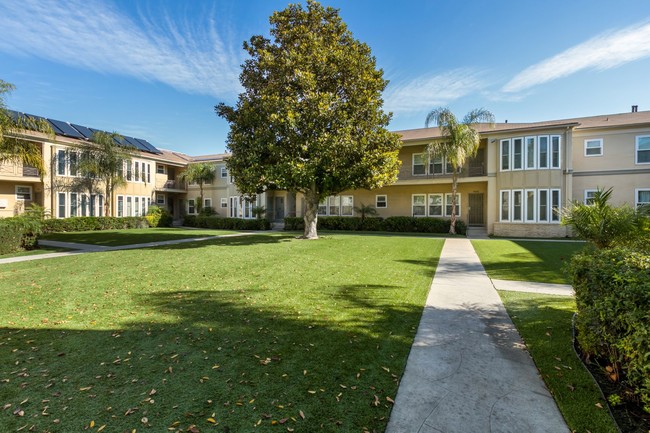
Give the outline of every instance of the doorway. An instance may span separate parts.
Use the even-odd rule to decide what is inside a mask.
[[[283,221],[284,219],[285,214],[284,203],[284,197],[275,197],[274,214],[274,220],[277,221]]]
[[[471,226],[484,226],[483,197],[483,193],[469,193],[468,225]]]

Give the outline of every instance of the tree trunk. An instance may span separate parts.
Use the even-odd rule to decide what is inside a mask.
[[[112,191],[111,184],[110,180],[107,180],[105,189],[106,193],[105,202],[105,216],[109,217],[113,215],[111,215],[112,209]]]
[[[303,239],[318,239],[317,230],[318,207],[320,199],[314,190],[309,190],[305,192],[305,211],[303,219],[304,219],[304,230]]]
[[[450,220],[450,225],[449,234],[456,235],[456,204],[457,182],[457,168],[453,165],[452,184],[452,206]]]

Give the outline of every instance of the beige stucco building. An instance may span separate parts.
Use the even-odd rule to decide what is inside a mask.
[[[574,200],[587,201],[597,188],[613,188],[613,203],[633,206],[650,202],[650,111],[633,112],[530,123],[498,123],[492,127],[479,125],[481,140],[478,153],[460,171],[456,213],[471,226],[485,227],[488,233],[500,236],[564,237],[568,230],[560,224],[559,210]],[[151,203],[167,208],[179,222],[183,215],[196,213],[199,185],[188,185],[178,180],[179,173],[192,162],[214,163],[217,174],[215,181],[204,186],[204,207],[210,206],[222,217],[253,218],[253,207],[264,206],[268,220],[279,221],[288,216],[302,216],[305,202],[301,195],[283,191],[268,191],[251,202],[238,192],[226,167],[227,154],[191,156],[175,151],[157,149],[145,141],[126,137],[127,141],[142,144],[137,155],[124,168],[128,182],[116,191],[111,212],[113,216],[135,216],[145,214]],[[404,215],[412,216],[449,217],[451,210],[451,168],[442,157],[427,154],[427,145],[441,138],[437,128],[398,131],[404,143],[399,155],[402,164],[398,179],[394,184],[375,190],[353,190],[325,199],[319,208],[319,215],[355,216],[354,206],[373,204],[381,217]],[[73,190],[69,187],[77,177],[74,153],[77,146],[88,144],[82,127],[52,120],[60,127],[55,137],[29,132],[23,133],[23,138],[40,143],[49,170],[42,180],[33,168],[6,164],[0,165],[0,218],[21,213],[30,203],[42,204],[55,217],[102,215],[107,201],[101,192]],[[70,127],[76,132],[63,133]]]

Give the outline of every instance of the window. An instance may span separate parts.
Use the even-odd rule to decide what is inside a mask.
[[[510,139],[501,140],[500,145],[500,171],[506,171],[510,170]]]
[[[594,199],[597,192],[597,190],[595,189],[588,189],[584,191],[584,203],[588,205],[593,204]]]
[[[195,200],[193,199],[188,199],[188,214],[194,214],[195,212]]]
[[[538,209],[537,222],[548,222],[549,218],[549,213],[548,198],[549,190],[538,190]]]
[[[117,216],[119,217],[123,217],[124,215],[124,197],[122,196],[117,196]]]
[[[57,153],[57,175],[61,175],[61,176],[65,175],[66,159],[66,154],[65,150],[58,150]]]
[[[377,208],[387,208],[387,195],[376,195],[376,199],[375,206]]]
[[[549,136],[538,136],[538,167],[541,169],[547,169],[549,165]]]
[[[526,169],[536,169],[537,165],[536,164],[536,159],[537,137],[526,137],[525,140],[526,145],[525,150],[526,156],[525,161],[526,159]]]
[[[69,165],[69,175],[72,176],[77,176],[78,174],[78,154],[75,152],[70,151],[68,155]]]
[[[560,190],[558,189],[550,189],[551,197],[551,214],[550,218],[552,222],[560,222],[561,216],[561,211]]]
[[[443,217],[443,194],[428,194],[428,215],[432,217]]]
[[[58,218],[64,218],[67,216],[65,215],[66,209],[66,194],[64,193],[58,193],[58,212],[57,214]]]
[[[166,172],[166,168],[164,165],[160,164],[156,164],[156,173],[159,174],[165,174]]]
[[[81,212],[81,216],[86,217],[84,216],[88,216],[88,198],[86,194],[80,194]]]
[[[412,216],[426,216],[426,208],[425,204],[426,196],[425,194],[413,194],[412,197]]]
[[[21,186],[17,185],[15,188],[16,200],[32,200],[32,190],[31,186]]]
[[[140,214],[140,206],[139,197],[134,197],[134,216],[139,216]]]
[[[77,193],[70,193],[70,206],[69,217],[73,217],[78,215],[78,204],[79,206]]]
[[[132,179],[132,162],[130,161],[126,161],[126,169],[127,177],[126,175],[127,181],[131,181]]]
[[[551,144],[551,168],[555,168],[559,169],[561,164],[560,151],[560,135],[550,136]]]
[[[353,196],[349,195],[345,196],[341,196],[341,213],[340,211],[341,216],[353,216]]]
[[[223,166],[220,169],[220,174],[221,178],[227,178],[228,176],[228,174],[227,167]]]
[[[422,154],[413,154],[412,157],[412,174],[415,175],[426,175],[425,154],[421,153]]]
[[[143,215],[143,216],[147,214],[147,199],[146,197],[142,197],[141,200],[141,215]]]
[[[227,203],[227,198],[221,198],[220,203],[221,208],[227,208],[228,204]]]
[[[636,136],[636,164],[650,164],[650,136]]]
[[[318,215],[323,215],[321,216],[327,215],[327,206],[328,198],[324,198],[319,204],[318,209]]]
[[[430,174],[443,174],[444,160],[445,158],[441,156],[433,156],[430,162]]]
[[[340,196],[330,196],[328,200],[328,214],[332,216],[338,216],[340,213]]]
[[[165,202],[166,198],[164,194],[156,194],[156,204],[159,205],[165,205]]]
[[[151,164],[147,164],[147,183],[151,183]]]
[[[510,201],[511,191],[505,190],[500,192],[500,221],[510,221]]]
[[[603,156],[603,139],[589,139],[584,141],[584,156]]]
[[[89,216],[96,216],[95,214],[96,200],[96,196],[95,194],[91,194],[90,196],[89,209]]]
[[[514,138],[513,141],[513,159],[512,170],[521,170],[523,167],[523,138]]]
[[[103,195],[100,194],[98,197],[98,216],[103,216],[104,214],[104,199]]]
[[[449,217],[451,216],[452,208],[452,195],[451,193],[447,193],[446,195],[445,193],[445,216]],[[461,213],[461,205],[460,194],[456,194],[456,204],[455,215],[460,217]]]
[[[139,166],[140,166],[139,162],[135,161],[134,164],[134,180],[137,181],[135,182],[140,181],[140,173]]]
[[[236,218],[241,216],[241,211],[239,197],[235,196],[231,196],[229,200],[230,205],[229,214],[230,217]]]
[[[126,199],[126,216],[133,216],[132,199],[132,197],[131,196],[127,196]]]
[[[525,208],[526,222],[536,222],[536,190],[525,190],[526,197]]]
[[[512,190],[512,221],[522,221],[523,217],[523,190]]]
[[[211,198],[205,198],[204,201],[204,208],[212,207],[212,202]]]
[[[635,204],[637,207],[642,206],[650,206],[650,189],[638,189],[636,190],[635,199]]]

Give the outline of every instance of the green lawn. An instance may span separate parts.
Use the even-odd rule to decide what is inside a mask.
[[[79,255],[26,263],[0,265],[0,409],[2,431],[28,430],[57,432],[90,431],[121,432],[127,431],[276,432],[343,432],[384,431],[390,409],[389,398],[394,399],[443,242],[437,239],[344,235],[329,235],[318,241],[297,241],[294,236],[274,233],[188,243],[155,248]]]
[[[519,332],[522,336],[543,378],[556,401],[571,430],[576,432],[609,433],[616,433],[617,429],[607,410],[607,406],[591,377],[573,351],[572,344],[571,319],[576,308],[572,297],[533,294],[501,291],[500,295]]]
[[[132,229],[116,230],[51,233],[43,235],[41,238],[46,240],[90,244],[104,246],[118,246],[162,241],[229,234],[238,233],[234,231],[221,230],[201,229],[165,228],[146,228],[144,229]]]
[[[584,248],[585,244],[580,242],[513,241],[509,240],[472,240],[473,246],[490,278],[497,279],[520,281],[527,281],[564,284],[570,284],[562,271],[564,264],[576,252]]]

